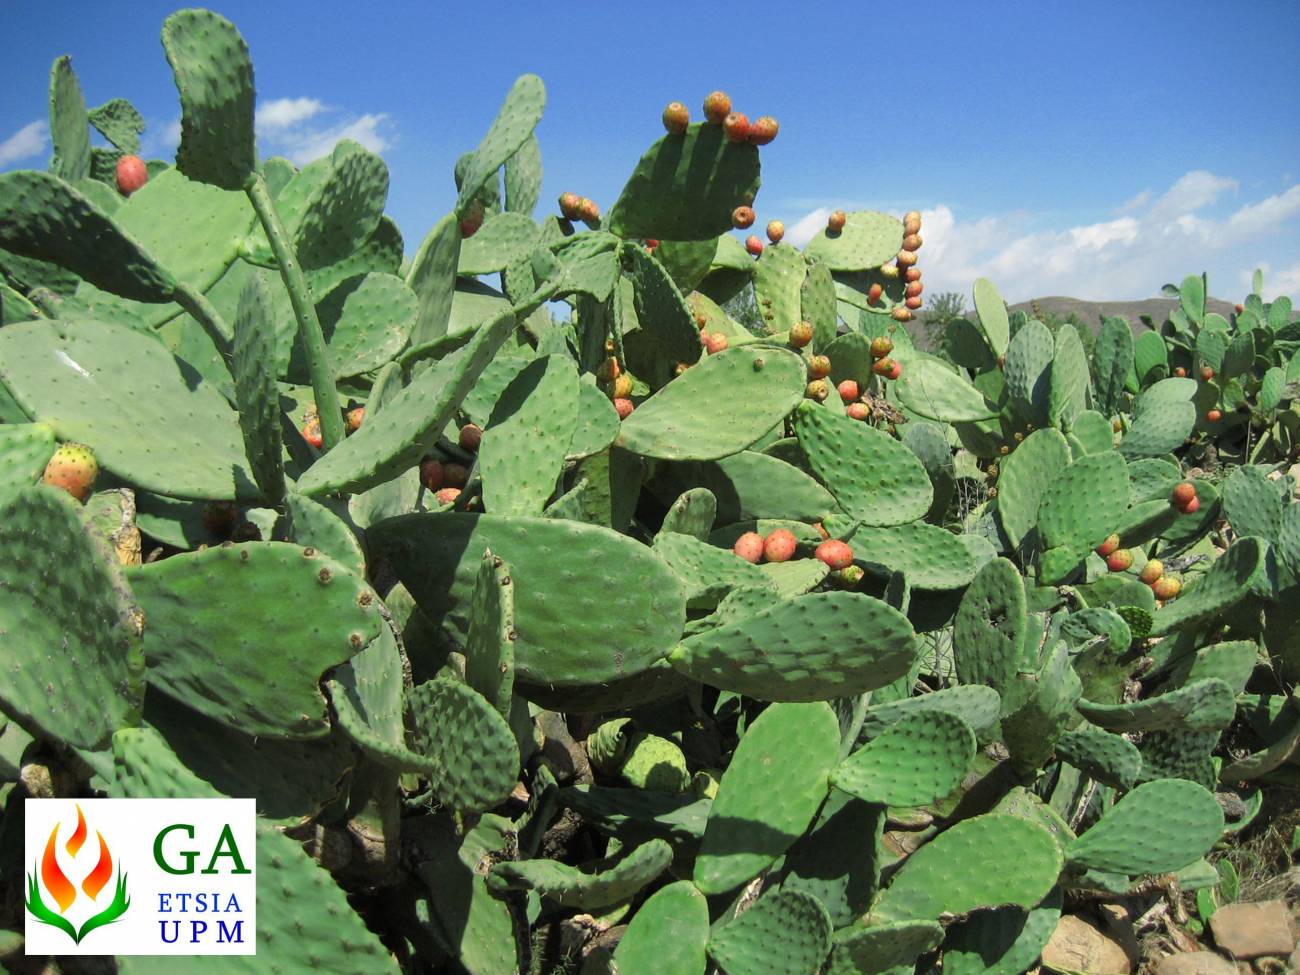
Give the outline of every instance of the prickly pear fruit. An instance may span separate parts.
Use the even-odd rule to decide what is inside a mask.
[[[1181,580],[1174,576],[1163,576],[1153,583],[1151,587],[1156,598],[1163,601],[1167,601],[1176,598],[1181,591]]]
[[[308,444],[317,449],[321,448],[323,444],[323,437],[321,431],[319,419],[317,416],[312,416],[305,423],[301,430],[301,434]]]
[[[685,132],[689,124],[689,111],[683,103],[675,101],[667,105],[662,114],[662,120],[666,130],[672,134],[679,135]]]
[[[914,311],[921,308],[923,304],[923,300],[918,296],[905,297],[905,307]]]
[[[721,125],[731,110],[731,99],[727,94],[721,91],[713,91],[706,97],[703,106],[704,113],[709,123]]]
[[[1241,315],[1244,311],[1244,305],[1241,303],[1236,303],[1234,306],[1234,310],[1236,314]]]
[[[632,390],[632,381],[630,376],[623,374],[616,378],[613,382],[611,390],[612,394],[612,399],[626,399],[630,397]]]
[[[813,337],[813,328],[810,322],[804,321],[800,321],[791,327],[789,335],[789,344],[796,348],[802,348],[808,345],[811,341]]]
[[[576,194],[571,192],[566,192],[561,194],[558,200],[559,207],[563,216],[571,221],[581,219],[580,210],[582,202],[582,198]]]
[[[732,212],[732,225],[737,229],[746,229],[752,225],[756,218],[754,210],[748,206],[739,206]]]
[[[736,555],[749,562],[756,564],[761,561],[764,551],[764,541],[763,536],[756,532],[746,532],[739,537],[734,544],[733,550]]]
[[[149,179],[146,165],[139,156],[131,154],[120,157],[116,163],[115,175],[118,191],[125,195],[129,196],[144,186]]]
[[[1202,381],[1209,382],[1214,378],[1215,372],[1213,368],[1207,365],[1201,367],[1199,374]]]
[[[893,360],[887,357],[874,361],[872,367],[872,372],[881,376],[887,376],[891,369],[893,364]]]
[[[1174,368],[1174,376],[1178,378],[1185,378],[1187,374],[1187,370],[1183,366],[1179,366]]]
[[[1140,574],[1141,581],[1149,585],[1155,583],[1163,574],[1164,569],[1162,561],[1151,559],[1144,566]]]
[[[767,236],[770,242],[774,244],[779,243],[784,236],[785,228],[783,222],[779,220],[772,220],[767,224],[766,231]]]
[[[831,364],[829,358],[824,355],[813,355],[808,360],[808,370],[809,374],[812,379],[823,379],[830,375],[831,369]]]
[[[360,427],[364,419],[365,411],[365,406],[357,406],[347,411],[345,419],[348,434],[356,432]]]
[[[583,197],[580,203],[578,217],[590,226],[596,225],[600,219],[600,211],[598,205],[589,198]]]
[[[852,549],[843,541],[829,539],[821,543],[815,551],[815,557],[833,570],[841,570],[851,565],[853,561]]]
[[[752,256],[757,257],[763,252],[763,244],[760,238],[756,235],[750,235],[745,242],[746,251]]]
[[[711,355],[725,350],[728,346],[728,337],[722,333],[709,333],[707,332],[703,334],[703,342],[707,353]]]
[[[846,215],[844,211],[840,210],[833,210],[828,218],[827,227],[828,232],[833,233],[838,233],[842,231],[846,222]]]
[[[816,379],[809,382],[806,387],[805,396],[818,402],[824,402],[829,396],[829,386],[824,379]]]
[[[924,288],[923,284],[917,279],[906,284],[904,293],[906,297],[910,298],[919,296],[923,292]],[[912,271],[915,268],[909,268],[908,271]]]
[[[467,480],[468,472],[464,465],[456,463],[448,463],[443,465],[443,480],[445,486],[460,488],[464,486]]]
[[[1171,500],[1176,507],[1183,508],[1197,497],[1195,485],[1189,481],[1182,481],[1173,488],[1171,495]]]
[[[765,115],[758,118],[752,123],[749,130],[748,141],[752,144],[758,146],[766,145],[774,140],[778,134],[779,124],[774,117]]]
[[[890,313],[892,318],[900,322],[906,322],[912,320],[914,316],[911,310],[901,306],[895,306]]]
[[[618,415],[620,420],[625,420],[634,411],[634,404],[631,399],[623,397],[618,397],[613,400],[613,405]]]
[[[485,212],[483,203],[476,199],[470,202],[465,214],[460,220],[459,225],[462,237],[467,238],[472,237],[481,227],[485,218]]]
[[[729,141],[736,143],[742,143],[748,140],[750,129],[750,124],[747,116],[739,112],[732,112],[725,117],[723,123],[724,133]]]
[[[846,408],[846,415],[855,420],[864,421],[870,417],[870,408],[864,403],[857,402],[849,404]]]
[[[1108,556],[1106,561],[1108,569],[1113,572],[1120,572],[1125,571],[1131,567],[1133,562],[1133,556],[1130,550],[1124,549],[1118,549]]]
[[[1194,514],[1199,510],[1200,504],[1199,498],[1195,496],[1185,505],[1180,506],[1179,510],[1184,514]]]
[[[472,423],[467,423],[460,429],[458,441],[461,448],[469,452],[477,452],[483,435],[483,429],[477,425]]]
[[[902,371],[902,367],[900,362],[896,360],[890,360],[891,364],[890,371],[885,375],[889,380],[894,381],[898,380],[901,376]]]
[[[873,283],[868,290],[867,300],[869,305],[876,305],[879,301],[883,293],[883,288],[881,284],[877,283]]]
[[[91,448],[80,443],[63,443],[57,448],[47,464],[43,474],[44,483],[63,489],[83,503],[91,492],[98,473],[98,464]]]
[[[1120,539],[1118,534],[1112,533],[1095,549],[1096,553],[1100,556],[1104,558],[1108,557],[1120,547]]]
[[[425,489],[431,491],[437,491],[442,488],[444,481],[444,468],[440,461],[431,457],[425,457],[419,464],[419,478]]]
[[[915,265],[906,269],[904,273],[904,280],[909,283],[920,281],[922,274],[921,269]]]
[[[919,233],[921,225],[921,214],[917,211],[909,211],[904,215],[903,222],[904,235]]]
[[[848,589],[856,588],[861,582],[865,575],[865,571],[861,566],[853,565],[848,565],[834,574],[835,580],[841,588]]]
[[[901,247],[905,251],[913,252],[920,249],[922,245],[922,239],[918,233],[914,233],[904,236]]]
[[[901,269],[905,269],[915,265],[918,259],[914,251],[904,250],[900,250],[897,256],[896,261],[897,266]]]
[[[844,403],[848,404],[860,398],[860,390],[857,382],[851,379],[847,379],[838,384],[837,391]]]
[[[435,499],[438,505],[455,504],[462,492],[460,487],[446,487],[437,491],[435,495]]]
[[[616,357],[608,356],[597,369],[597,378],[604,381],[614,381],[623,373]]]
[[[770,562],[784,562],[793,557],[796,549],[796,539],[792,532],[786,529],[776,529],[769,534],[765,540],[763,550],[766,560]]]
[[[1205,415],[1206,422],[1217,423],[1222,419],[1222,411],[1216,408],[1211,408]]]

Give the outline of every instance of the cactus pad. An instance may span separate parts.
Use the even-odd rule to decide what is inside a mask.
[[[1201,786],[1183,779],[1163,779],[1140,785],[1103,814],[1100,820],[1070,845],[1068,855],[1071,864],[1093,869],[1131,875],[1168,873],[1188,865],[1206,854],[1219,839],[1224,827],[1223,813],[1213,795]],[[1142,842],[1134,843],[1134,835],[1142,835]]]
[[[904,717],[854,753],[832,773],[831,780],[834,786],[867,802],[898,807],[921,806],[942,798],[956,788],[966,774],[975,756],[976,743],[973,731],[960,717],[947,712],[924,713],[918,712]]]
[[[715,932],[708,942],[708,955],[729,975],[801,975],[819,970],[831,948],[831,922],[824,907],[813,897],[802,892],[778,890],[765,894],[750,908]]]

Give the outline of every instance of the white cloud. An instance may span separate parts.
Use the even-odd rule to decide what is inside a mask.
[[[785,239],[794,245],[802,248],[821,230],[825,227],[829,216],[832,211],[831,207],[821,206],[811,211],[794,224],[786,229]]]
[[[1300,302],[1300,262],[1275,271],[1268,262],[1262,262],[1260,266],[1264,278],[1261,296],[1267,303],[1283,295],[1293,296]],[[1249,292],[1253,285],[1253,271],[1242,273],[1240,290],[1244,293]]]
[[[1294,239],[1300,235],[1300,184],[1265,199],[1245,202],[1232,212],[1207,215],[1208,208],[1239,189],[1238,181],[1201,170],[1186,173],[1161,194],[1146,191],[1113,208],[1099,208],[1111,218],[1043,231],[1023,212],[966,217],[950,204],[939,204],[922,211],[923,247],[919,255],[928,294],[953,290],[968,295],[975,277],[989,277],[1010,302],[1054,295],[1066,295],[1091,300],[1127,300],[1154,296],[1162,283],[1205,269],[1228,298],[1242,282],[1248,291],[1251,269],[1267,265],[1267,258],[1282,256],[1282,270],[1265,275],[1267,295],[1300,294],[1300,265],[1293,264]],[[829,207],[820,205],[794,224],[788,235],[798,242],[824,224]]]
[[[0,165],[8,165],[12,163],[22,161],[45,152],[49,142],[47,121],[37,120],[27,124],[7,139],[0,143]]]
[[[256,110],[256,125],[259,135],[270,135],[276,132],[296,125],[319,114],[325,108],[320,100],[304,97],[274,99],[258,103]]]
[[[330,153],[339,140],[348,139],[356,141],[371,151],[380,152],[389,147],[393,140],[393,124],[386,113],[369,113],[356,115],[328,105],[318,99],[307,97],[270,99],[258,105],[256,120],[257,133],[265,154],[283,155],[296,165],[303,165]]]

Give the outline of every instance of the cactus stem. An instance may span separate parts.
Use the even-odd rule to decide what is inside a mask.
[[[233,346],[233,332],[204,294],[182,282],[178,282],[173,296],[174,300],[200,324],[216,345],[224,360],[229,361]]]
[[[332,367],[323,335],[302,270],[262,174],[256,171],[244,188],[267,235],[291,301],[306,355],[320,423],[324,451],[330,450],[345,437],[344,424]]]

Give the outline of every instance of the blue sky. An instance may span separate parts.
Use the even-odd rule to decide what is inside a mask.
[[[795,239],[809,237],[832,207],[924,211],[922,262],[928,289],[969,291],[974,276],[989,275],[1011,301],[1054,293],[1101,300],[1152,296],[1166,280],[1207,269],[1214,294],[1234,300],[1246,292],[1253,267],[1267,268],[1265,294],[1300,294],[1300,8],[1295,0],[1232,2],[843,3],[583,4],[302,3],[232,0],[212,6],[238,24],[252,50],[259,96],[259,141],[264,154],[282,153],[303,163],[346,134],[382,152],[393,173],[389,207],[411,250],[455,198],[451,172],[456,156],[477,144],[514,76],[535,71],[548,87],[548,109],[539,129],[545,172],[541,213],[569,188],[610,206],[640,153],[662,132],[658,116],[666,101],[682,99],[697,116],[704,95],[721,87],[750,118],[771,113],[782,122],[779,139],[764,149],[759,219],[783,218]],[[66,0],[6,3],[6,86],[0,105],[0,169],[45,166],[49,149],[44,127],[48,68],[55,56],[70,53],[91,106],[120,95],[134,101],[151,124],[145,148],[170,159],[180,109],[158,34],[174,3],[91,4]]]

